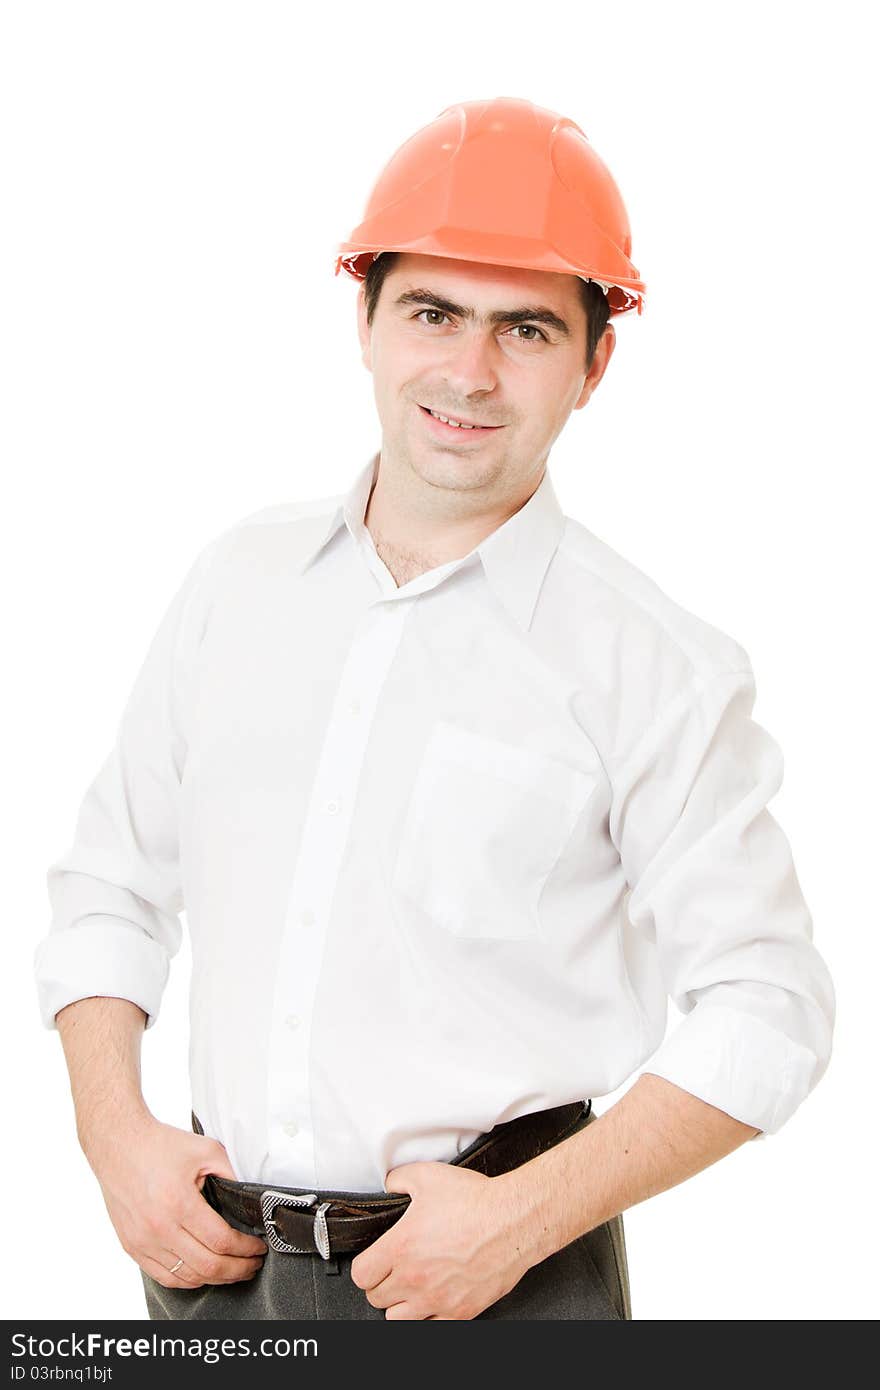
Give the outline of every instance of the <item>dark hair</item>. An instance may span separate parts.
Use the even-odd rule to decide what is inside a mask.
[[[607,325],[609,317],[609,305],[605,294],[599,285],[591,281],[587,282],[578,276],[578,285],[587,320],[586,371],[591,366],[596,347]],[[380,254],[371,262],[365,278],[364,286],[367,323],[371,326],[384,280],[401,253],[397,252],[385,252]]]

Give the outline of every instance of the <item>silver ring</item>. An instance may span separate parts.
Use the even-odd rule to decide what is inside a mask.
[[[176,1264],[169,1270],[170,1273],[174,1273],[183,1265],[184,1261],[182,1257],[178,1259]]]

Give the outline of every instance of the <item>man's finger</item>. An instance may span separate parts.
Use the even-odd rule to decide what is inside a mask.
[[[202,1187],[207,1176],[213,1174],[236,1181],[236,1175],[230,1163],[227,1151],[219,1141],[201,1136],[187,1136],[197,1140],[198,1150],[202,1155],[198,1173],[198,1187]]]
[[[236,1282],[253,1277],[262,1267],[263,1255],[245,1257],[227,1254],[219,1254],[203,1244],[184,1227],[180,1225],[175,1231],[161,1237],[162,1246],[177,1251],[177,1257],[182,1257],[190,1275],[198,1277],[204,1282],[215,1284]]]
[[[142,1252],[137,1252],[136,1260],[144,1271],[166,1287],[181,1288],[194,1288],[203,1286],[205,1281],[194,1274],[185,1263],[177,1269],[173,1275],[169,1272],[179,1258],[167,1250],[156,1251],[161,1258],[157,1259]]]
[[[407,1302],[403,1302],[389,1306],[385,1311],[386,1320],[427,1320],[427,1315],[420,1315],[415,1313],[411,1304]]]
[[[221,1217],[198,1192],[191,1202],[187,1202],[180,1215],[181,1224],[200,1243],[215,1254],[242,1257],[251,1257],[265,1254],[268,1248],[265,1240],[258,1236],[238,1231]]]
[[[400,1281],[392,1271],[390,1275],[366,1290],[365,1295],[369,1303],[376,1308],[386,1308],[402,1301],[403,1296],[400,1289]]]
[[[391,1274],[393,1267],[392,1248],[383,1235],[355,1257],[350,1267],[350,1275],[353,1282],[364,1290],[373,1288]]]

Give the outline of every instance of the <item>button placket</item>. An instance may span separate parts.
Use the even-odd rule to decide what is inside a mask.
[[[327,721],[289,894],[288,910],[276,969],[268,1083],[268,1110],[271,1162],[280,1166],[295,1164],[299,1182],[317,1184],[312,1097],[309,1087],[311,1012],[319,980],[331,907],[343,859],[365,751],[375,709],[403,633],[410,602],[403,600],[395,603],[377,603],[367,611],[349,649]]]

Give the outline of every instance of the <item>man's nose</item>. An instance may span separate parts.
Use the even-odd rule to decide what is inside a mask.
[[[450,387],[450,394],[462,398],[469,397],[476,392],[493,390],[497,384],[497,368],[496,361],[498,347],[493,334],[463,333],[457,341],[451,345],[444,364],[443,375]]]

